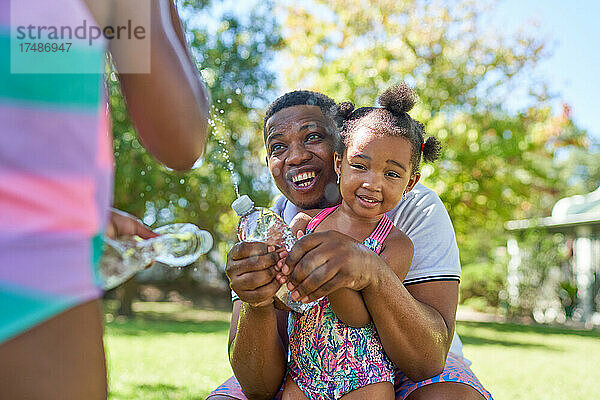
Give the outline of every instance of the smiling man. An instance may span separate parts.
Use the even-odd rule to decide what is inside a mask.
[[[332,168],[333,150],[337,136],[333,130],[331,118],[324,115],[320,108],[308,105],[299,105],[282,109],[265,120],[265,144],[267,151],[267,163],[277,187],[286,198],[293,199],[297,206],[303,209],[324,207],[339,202],[339,192],[336,182],[337,176]]]
[[[395,383],[396,399],[491,399],[491,395],[483,388],[462,357],[462,346],[454,331],[460,269],[457,246],[451,221],[439,197],[423,185],[417,184],[397,206],[387,214],[397,227],[409,236],[414,244],[414,258],[405,280],[401,282],[380,257],[346,235],[333,231],[312,233],[300,239],[289,254],[260,243],[237,243],[228,254],[227,271],[233,293],[233,310],[229,341],[230,362],[235,375],[210,395],[209,399],[268,399],[281,395],[280,388],[286,374],[288,349],[287,313],[276,309],[272,299],[280,285],[276,278],[280,272],[276,262],[287,256],[287,264],[301,271],[307,278],[300,282],[293,282],[298,299],[306,296],[309,302],[344,287],[360,292],[376,326],[386,353],[398,368]],[[339,128],[351,109],[343,104],[339,106],[325,95],[307,91],[286,93],[269,106],[265,117],[264,132],[268,166],[282,195],[272,208],[289,223],[299,210],[328,207],[339,203],[340,196],[333,165],[334,149],[339,139]]]

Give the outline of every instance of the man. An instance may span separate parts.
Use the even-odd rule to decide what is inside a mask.
[[[414,256],[411,268],[404,282],[400,281],[379,257],[347,236],[334,231],[314,233],[301,238],[289,254],[260,243],[238,243],[228,254],[227,273],[235,296],[229,342],[230,361],[235,375],[209,396],[211,400],[228,398],[271,399],[278,393],[286,372],[287,340],[287,314],[274,308],[272,297],[279,287],[276,277],[280,272],[276,262],[287,256],[286,263],[295,270],[291,277],[294,298],[312,301],[342,287],[360,291],[375,324],[386,352],[399,369],[396,384],[397,399],[474,399],[491,398],[472,373],[462,356],[461,344],[454,332],[460,270],[457,247],[452,226],[446,211],[436,194],[419,183],[388,215],[396,225],[410,237],[414,245]],[[302,91],[288,93],[275,101],[266,112],[264,133],[268,165],[277,186],[283,195],[273,208],[289,223],[299,209],[320,208],[338,204],[339,197],[333,165],[333,149],[341,119],[340,110],[332,100],[322,94]]]
[[[38,67],[62,66],[70,70],[23,74],[11,70],[9,53],[15,14],[31,22],[32,31],[45,32],[57,21],[66,28],[89,26],[92,20],[108,34],[114,34],[113,28],[140,15],[139,0],[58,0],[50,2],[44,0],[0,1],[0,124],[0,278],[0,397],[8,399],[105,399],[107,395],[106,367],[102,336],[101,290],[94,278],[102,242],[102,234],[136,233],[147,237],[153,234],[129,216],[109,212],[112,190],[112,141],[104,91],[104,63],[107,46],[120,73],[122,88],[141,141],[151,154],[168,167],[179,170],[189,169],[202,154],[206,141],[209,99],[202,80],[187,52],[179,20],[172,0],[141,1],[150,11],[150,20],[145,32],[150,43],[150,72],[125,75],[127,63],[136,62],[138,42],[133,40],[89,41],[75,40],[63,46],[71,53],[36,54],[43,59],[56,61]],[[92,66],[94,71],[84,70],[84,66]]]

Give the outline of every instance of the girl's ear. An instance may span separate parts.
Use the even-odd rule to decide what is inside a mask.
[[[418,172],[417,172],[410,177],[406,187],[405,192],[407,192],[411,191],[418,182],[420,180],[421,174]]]
[[[334,155],[334,170],[338,176],[341,174],[342,155],[337,152],[335,152]]]

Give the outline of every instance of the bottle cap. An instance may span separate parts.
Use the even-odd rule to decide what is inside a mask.
[[[238,198],[233,202],[231,206],[234,211],[239,215],[237,216],[242,216],[248,213],[254,206],[254,202],[246,195],[242,195],[242,196]]]

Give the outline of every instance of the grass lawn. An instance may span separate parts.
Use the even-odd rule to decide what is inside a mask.
[[[135,303],[137,318],[130,320],[113,319],[108,312],[105,339],[109,372],[110,400],[139,399],[204,399],[207,394],[232,374],[226,356],[226,348],[230,314],[226,312],[198,310],[174,303]],[[539,326],[527,326],[481,322],[459,322],[457,329],[465,345],[464,353],[473,363],[472,368],[496,400],[511,399],[589,399],[597,397],[597,384],[600,380],[600,332],[577,331]]]

